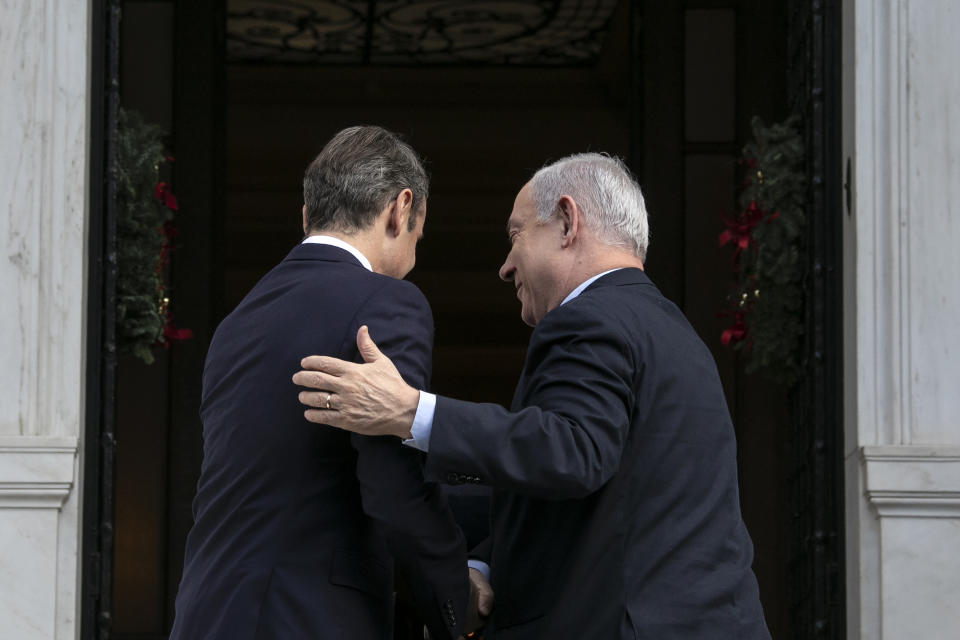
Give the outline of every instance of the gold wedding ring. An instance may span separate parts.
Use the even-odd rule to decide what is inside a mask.
[[[325,402],[325,407],[328,411],[331,408],[330,403],[330,399],[332,394],[328,394],[328,395]]]

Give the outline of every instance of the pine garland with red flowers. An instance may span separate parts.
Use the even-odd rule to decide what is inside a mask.
[[[722,344],[745,353],[747,372],[759,372],[788,386],[795,384],[802,373],[802,344],[804,332],[805,216],[804,209],[806,181],[804,170],[804,151],[797,117],[792,117],[784,122],[767,126],[758,117],[752,120],[753,139],[745,145],[740,162],[746,174],[739,199],[740,210],[733,218],[724,217],[725,230],[718,237],[720,246],[733,244],[732,260],[735,282],[727,307],[720,315],[731,319],[731,324],[721,335]]]
[[[138,113],[121,109],[118,115],[117,148],[117,213],[116,236],[117,266],[116,295],[116,338],[118,355],[132,355],[149,364],[154,361],[153,348],[161,344],[169,348],[170,343],[193,337],[189,329],[178,329],[174,326],[170,306],[167,278],[169,260],[176,231],[172,220],[179,205],[168,184],[159,180],[161,163],[173,161],[164,154],[161,127],[146,123]]]

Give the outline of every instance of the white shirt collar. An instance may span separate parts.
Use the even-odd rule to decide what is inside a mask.
[[[591,277],[582,283],[567,295],[561,303],[561,306],[580,295],[588,286],[601,277],[619,269],[618,267],[598,274]]]
[[[312,235],[304,239],[302,244],[310,243],[314,244],[331,245],[347,251],[355,257],[367,270],[372,271],[372,266],[368,259],[357,249],[348,243],[338,238],[326,235]]]

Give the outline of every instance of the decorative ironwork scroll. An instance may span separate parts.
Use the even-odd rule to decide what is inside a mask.
[[[514,0],[510,1],[430,0],[228,0],[227,25],[228,62],[355,64],[494,64],[565,65],[589,63],[598,57],[616,0]]]

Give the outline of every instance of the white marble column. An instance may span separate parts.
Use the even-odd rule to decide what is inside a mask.
[[[79,520],[79,440],[82,432],[87,196],[89,59],[89,3],[83,0],[6,0],[0,4],[0,99],[0,248],[0,401],[0,636],[18,640],[69,639],[77,636]]]
[[[953,0],[844,0],[844,152],[852,162],[852,208],[844,223],[846,528],[848,637],[874,640],[908,638],[955,639],[960,628],[960,368],[960,38],[960,4]]]

